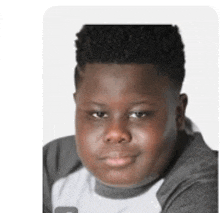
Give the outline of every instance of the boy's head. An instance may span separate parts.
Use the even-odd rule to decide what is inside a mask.
[[[183,45],[177,27],[157,25],[115,25],[95,26],[86,26],[77,34],[78,38],[76,42],[77,50],[77,68],[75,74],[76,91],[75,95],[76,107],[76,137],[77,151],[84,165],[93,173],[96,178],[105,184],[118,187],[133,187],[152,182],[160,176],[170,161],[174,153],[178,131],[183,127],[187,96],[179,94],[184,77],[184,58]]]

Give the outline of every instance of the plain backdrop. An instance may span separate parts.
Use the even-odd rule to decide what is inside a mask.
[[[73,99],[74,87],[73,75],[76,64],[75,57],[75,35],[81,28],[85,24],[169,24],[178,25],[185,47],[186,63],[185,67],[186,71],[186,75],[182,91],[188,95],[189,100],[186,114],[198,127],[202,133],[205,140],[210,147],[214,149],[218,149],[218,134],[219,130],[218,115],[218,79],[219,75],[218,62],[218,49],[219,45],[218,30],[219,24],[216,12],[211,7],[148,7],[146,6],[140,7],[69,7],[51,7],[45,12],[43,20],[43,143],[45,144],[54,139],[75,133],[75,120],[74,122],[75,107]]]
[[[195,71],[203,70],[207,76],[197,79],[197,93],[202,103],[197,104],[196,95],[193,95],[196,91],[193,87],[190,91],[190,102],[187,112],[197,123],[202,130],[205,139],[216,147],[218,143],[218,125],[217,100],[220,96],[216,96],[217,91],[217,61],[216,56],[218,47],[217,40],[217,13],[220,18],[220,7],[219,0],[186,0],[182,1],[166,0],[145,1],[141,0],[132,1],[116,0],[107,1],[93,0],[82,0],[78,1],[68,0],[46,0],[42,1],[14,0],[1,0],[0,5],[0,79],[1,103],[0,107],[1,127],[1,153],[0,157],[1,165],[1,191],[2,197],[1,212],[11,212],[34,213],[42,212],[42,132],[44,132],[44,143],[54,138],[74,133],[72,95],[74,90],[72,78],[72,69],[75,59],[73,46],[74,34],[66,34],[79,23],[77,32],[80,28],[80,23],[101,22],[116,22],[122,20],[126,22],[151,22],[184,23],[181,28],[187,27],[185,32],[194,37],[194,41],[188,42],[188,46],[199,38],[202,32],[206,35],[202,40],[205,44],[196,42],[197,49],[196,53],[190,52],[187,59],[192,58],[187,63],[187,85],[192,81],[190,77],[193,72],[193,59],[197,61]],[[135,8],[126,13],[126,9],[122,8],[120,14],[111,10],[96,14],[96,10],[87,8],[81,9],[77,8],[65,14],[65,10],[56,14],[55,8],[47,9],[53,6],[63,6],[66,5],[71,6],[106,5],[119,5],[142,6],[142,16]],[[57,48],[61,43],[56,41],[64,30],[63,34],[68,37],[62,39],[62,45],[69,48],[71,55],[62,66],[57,66],[69,53],[61,49],[55,58],[47,43],[43,50],[42,34],[47,37],[49,41],[55,42],[53,46]],[[150,5],[165,5],[169,6],[176,5],[182,6],[178,9],[170,7],[157,9],[143,7]],[[204,7],[200,8],[196,7],[189,9],[183,7],[183,5],[211,6],[211,8]],[[58,77],[58,70],[49,68],[49,62],[45,62],[47,57],[60,72]],[[60,84],[66,87],[61,96],[57,91],[62,91]],[[197,60],[197,54],[203,55],[202,60]],[[42,89],[42,73],[45,81]],[[48,64],[48,68],[43,67],[43,62]],[[62,98],[63,103],[59,104],[63,95],[68,98]],[[63,17],[67,17],[62,21],[57,21]],[[76,19],[69,18],[76,14]],[[60,81],[53,81],[60,76]],[[198,32],[197,23],[201,27]],[[57,108],[60,104],[64,109]],[[68,69],[64,66],[69,63]],[[204,93],[206,89],[211,92]],[[48,33],[42,28],[47,28]],[[201,67],[206,67],[205,72]],[[185,84],[183,89],[188,89]],[[207,85],[204,79],[208,79]],[[42,58],[42,51],[45,52]],[[207,100],[212,101],[211,105]],[[67,23],[72,23],[70,27]],[[42,130],[43,118],[44,125]]]

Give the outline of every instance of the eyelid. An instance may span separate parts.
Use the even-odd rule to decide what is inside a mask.
[[[133,111],[129,113],[128,112],[128,117],[133,118],[144,118],[153,114],[153,111]],[[89,113],[91,116],[97,119],[101,119],[109,117],[109,114],[105,111],[93,111]]]
[[[108,117],[107,113],[102,111],[94,111],[96,112],[92,112],[91,115],[96,118],[104,118]],[[103,116],[98,116],[98,113],[105,115]]]
[[[136,118],[142,118],[152,114],[152,111],[134,111],[130,113],[129,112],[129,117]],[[133,115],[137,115],[139,113],[143,115],[144,116],[137,117],[139,116],[131,116]]]

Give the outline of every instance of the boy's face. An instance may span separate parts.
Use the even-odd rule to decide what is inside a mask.
[[[119,187],[132,187],[148,183],[156,179],[166,167],[172,157],[179,124],[177,124],[177,111],[179,100],[178,94],[175,96],[170,87],[170,82],[166,76],[158,76],[154,65],[126,64],[87,64],[83,72],[82,81],[75,95],[76,107],[76,135],[77,151],[83,163],[94,176],[102,182],[107,185]]]

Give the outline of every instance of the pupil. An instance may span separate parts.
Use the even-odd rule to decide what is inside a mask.
[[[103,117],[104,115],[104,113],[103,112],[99,112],[96,114],[100,117]]]
[[[138,112],[136,113],[137,117],[142,117],[143,115],[143,113],[142,112]]]

